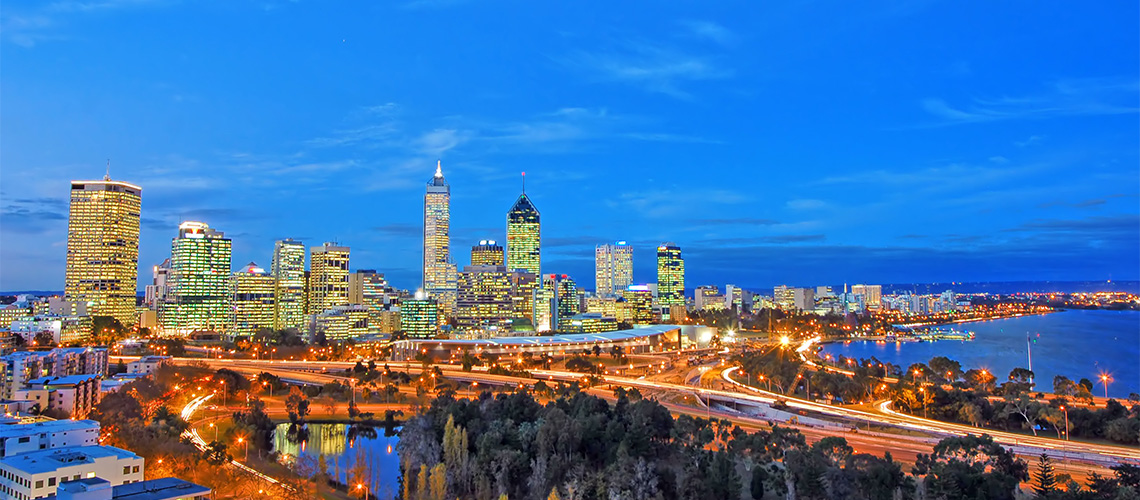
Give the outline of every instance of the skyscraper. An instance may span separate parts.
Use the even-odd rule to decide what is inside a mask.
[[[423,280],[424,290],[430,297],[435,298],[444,309],[445,314],[450,315],[454,309],[456,289],[457,270],[450,253],[450,188],[444,178],[441,168],[441,162],[437,162],[437,168],[433,177],[428,181],[424,201],[424,227]]]
[[[457,327],[460,331],[481,337],[490,336],[499,336],[510,332],[511,321],[514,315],[511,273],[502,265],[474,265],[465,267],[463,272],[459,274],[456,314]]]
[[[632,264],[633,248],[624,241],[620,241],[614,244],[605,244],[596,246],[596,283],[595,294],[601,296],[614,296],[619,294],[632,284],[633,270]]]
[[[274,320],[273,329],[285,329],[290,328],[300,330],[304,324],[305,306],[305,249],[303,243],[289,239],[276,241],[270,272],[275,281]]]
[[[400,315],[401,329],[408,338],[433,338],[439,333],[438,314],[438,305],[436,301],[421,291],[416,294],[414,298],[402,300],[400,306]]]
[[[232,242],[220,232],[201,222],[188,221],[180,224],[178,236],[172,240],[170,287],[168,298],[159,311],[159,320],[166,332],[186,335],[196,330],[221,330],[230,322],[232,293],[230,279]]]
[[[309,308],[309,314],[313,315],[321,313],[336,306],[347,306],[349,302],[349,247],[339,246],[334,243],[326,242],[321,247],[310,247]]]
[[[276,292],[276,278],[255,263],[251,263],[234,273],[231,280],[233,317],[230,322],[228,332],[230,337],[249,336],[255,335],[260,328],[273,328],[275,320],[275,309],[274,304]]]
[[[493,240],[481,240],[478,245],[473,246],[471,250],[471,266],[505,266],[504,249]]]
[[[675,243],[667,242],[657,248],[657,262],[658,286],[657,290],[658,304],[663,307],[685,304],[684,289],[685,282],[684,277],[685,272],[683,259],[681,255],[681,249]]]
[[[135,311],[140,224],[141,188],[132,184],[110,180],[109,174],[101,181],[71,181],[67,243],[65,289],[65,300],[87,303],[90,316],[113,316],[127,327],[136,323]]]
[[[168,280],[171,267],[171,263],[169,257],[161,263],[153,267],[153,277],[152,284],[145,287],[144,303],[152,309],[157,310],[159,304],[165,301],[169,291]]]
[[[540,275],[541,260],[540,255],[540,216],[539,212],[524,192],[519,197],[507,214],[507,244],[506,263],[509,270],[522,270],[536,275]]]

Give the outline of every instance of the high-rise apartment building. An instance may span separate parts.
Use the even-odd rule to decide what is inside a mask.
[[[619,294],[633,282],[633,247],[622,240],[613,244],[605,244],[596,246],[596,283],[595,294],[599,296],[614,296]]]
[[[445,180],[441,168],[441,162],[437,162],[437,168],[433,177],[428,181],[424,198],[424,220],[423,285],[426,293],[437,300],[447,316],[454,310],[456,289],[457,271],[450,252],[450,187]]]
[[[300,331],[305,322],[304,317],[306,313],[305,250],[303,243],[290,239],[276,240],[270,271],[275,281],[274,319],[273,328],[278,329],[295,329]]]
[[[102,181],[71,181],[65,278],[65,299],[72,301],[86,303],[91,316],[112,316],[128,327],[136,322],[136,296],[140,225],[141,187],[129,183],[111,180],[108,174]]]
[[[540,216],[539,212],[524,192],[518,198],[507,214],[507,234],[506,263],[509,270],[522,270],[540,276],[541,258],[540,244],[541,238]]]
[[[681,248],[674,243],[668,242],[658,247],[657,252],[657,297],[658,305],[665,307],[685,304],[684,288],[685,284],[685,272],[684,263],[681,253]]]
[[[481,240],[478,245],[473,246],[471,250],[471,266],[505,266],[504,248],[493,240]]]
[[[335,243],[325,242],[321,247],[310,247],[310,270],[308,296],[309,310],[310,315],[318,314],[337,306],[349,306],[349,247],[339,246]]]
[[[231,281],[233,317],[228,331],[229,337],[253,336],[261,328],[272,329],[275,323],[276,278],[252,262],[233,274]]]
[[[566,274],[560,275],[550,275],[555,278],[556,292],[558,299],[558,315],[562,320],[578,314],[581,312],[581,302],[578,289],[575,281]]]
[[[167,300],[159,310],[159,321],[166,332],[186,335],[197,330],[209,330],[220,331],[227,326],[231,318],[231,304],[232,292],[230,282],[232,243],[224,234],[201,222],[189,221],[180,224],[178,236],[172,240],[170,292]]]
[[[511,273],[503,265],[493,266],[472,265],[465,267],[463,272],[459,274],[456,315],[457,327],[460,331],[478,336],[501,336],[511,331],[511,320],[514,316]]]

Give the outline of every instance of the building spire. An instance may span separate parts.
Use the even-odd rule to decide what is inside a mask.
[[[104,179],[105,181],[109,181],[111,180],[110,173],[110,159],[107,159],[106,169],[106,173]]]
[[[526,171],[522,172],[522,194],[525,195],[525,172]]]
[[[436,171],[434,175],[437,178],[441,178],[443,177],[441,165],[441,160],[437,159],[437,167]]]

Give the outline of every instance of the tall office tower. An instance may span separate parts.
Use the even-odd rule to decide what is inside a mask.
[[[231,297],[230,278],[232,243],[224,234],[201,222],[188,221],[180,224],[178,237],[172,240],[170,287],[170,296],[159,312],[159,319],[167,333],[189,334],[196,330],[222,330],[231,320]]]
[[[511,275],[504,266],[480,265],[465,266],[463,273],[459,274],[458,282],[456,315],[457,327],[461,332],[480,337],[497,337],[511,332],[511,320],[514,316]]]
[[[502,246],[496,244],[495,240],[481,240],[478,245],[472,247],[471,252],[471,266],[505,266],[504,251]]]
[[[681,249],[675,243],[669,242],[657,247],[657,262],[658,286],[657,291],[658,305],[663,307],[685,304],[684,288],[685,282],[684,276],[685,272],[683,259],[681,255]]]
[[[439,333],[438,314],[439,307],[435,299],[429,297],[424,291],[418,291],[414,298],[402,300],[400,306],[400,316],[401,328],[408,338],[433,338]]]
[[[511,289],[512,289],[513,318],[518,319],[525,319],[530,322],[534,327],[534,294],[539,285],[538,280],[538,276],[528,272],[519,270],[510,270]]]
[[[441,162],[437,162],[437,169],[432,179],[428,181],[424,198],[424,220],[423,285],[426,293],[437,300],[444,310],[445,315],[451,315],[454,308],[457,271],[450,252],[450,188],[444,178],[441,168]]]
[[[558,330],[558,301],[556,275],[543,275],[541,287],[536,287],[533,292],[533,312],[532,319],[535,330],[539,332],[554,331]]]
[[[536,275],[540,275],[541,260],[540,255],[540,216],[539,212],[524,192],[519,197],[507,214],[507,236],[506,263],[509,270],[522,270]]]
[[[620,241],[614,244],[605,244],[596,246],[596,285],[595,294],[599,296],[614,296],[620,293],[632,283],[633,272],[632,261],[633,251],[632,247],[624,241]]]
[[[349,275],[349,304],[363,306],[368,313],[369,320],[371,325],[378,328],[382,321],[383,314],[387,309],[389,297],[389,285],[384,275],[374,270],[357,270]]]
[[[230,338],[255,335],[261,328],[272,329],[275,323],[276,278],[255,263],[251,263],[234,273],[231,280],[233,315],[228,332]]]
[[[65,300],[87,303],[90,316],[112,316],[127,327],[136,324],[135,312],[140,225],[141,187],[132,184],[111,180],[108,174],[102,181],[71,181],[67,244],[65,287]]]
[[[577,286],[573,279],[563,273],[562,275],[550,275],[555,278],[556,292],[558,299],[558,316],[562,319],[567,319],[581,312],[581,302]]]
[[[325,242],[321,247],[310,247],[309,301],[309,315],[319,314],[336,306],[349,306],[349,247],[339,246],[335,243]]]
[[[881,285],[874,285],[856,284],[851,287],[851,293],[854,295],[863,295],[865,307],[869,309],[878,309],[881,305]]]
[[[304,323],[306,297],[305,272],[305,249],[303,243],[290,239],[276,240],[270,272],[275,281],[274,321],[273,328],[278,329],[287,329],[291,328],[300,331]]]
[[[165,301],[169,292],[169,288],[168,281],[171,268],[171,262],[168,257],[160,264],[153,267],[153,273],[152,284],[145,286],[144,302],[148,308],[155,309],[159,308],[159,304]]]

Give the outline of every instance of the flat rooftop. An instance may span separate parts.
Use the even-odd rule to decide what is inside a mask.
[[[26,383],[30,385],[61,386],[59,385],[73,385],[85,382],[91,379],[99,377],[97,374],[82,374],[80,375],[76,375],[53,377],[52,376],[39,378],[27,381]]]
[[[88,429],[93,429],[97,432],[100,428],[99,422],[92,420],[75,420],[66,419],[50,421],[20,424],[0,425],[0,439],[25,436],[32,434],[43,433],[50,433],[67,432]]]
[[[113,489],[113,500],[167,500],[177,498],[189,498],[195,496],[209,494],[211,490],[207,487],[172,477],[167,477],[116,486]]]
[[[627,341],[662,334],[682,328],[677,325],[648,325],[643,327],[600,333],[566,334],[543,336],[503,337],[484,339],[449,339],[445,340],[425,339],[409,339],[408,341],[424,345],[437,344],[441,346],[456,345],[466,345],[492,347],[517,346],[535,346],[573,344],[605,343]]]
[[[79,446],[74,447],[40,450],[3,458],[0,458],[0,465],[32,475],[54,471],[62,468],[91,463],[98,459],[110,457],[118,460],[127,459],[136,459],[141,458],[132,452],[111,446]]]

